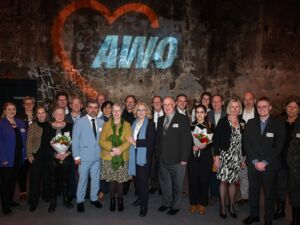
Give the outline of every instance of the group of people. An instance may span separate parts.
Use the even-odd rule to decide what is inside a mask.
[[[104,194],[110,194],[110,211],[124,211],[123,195],[127,193],[131,182],[138,198],[131,204],[140,208],[139,213],[141,217],[147,216],[149,193],[161,192],[161,205],[157,210],[175,216],[180,209],[183,193],[188,192],[191,213],[205,214],[209,201],[213,199],[220,199],[219,216],[224,219],[229,215],[236,219],[235,205],[249,202],[250,214],[242,223],[251,224],[260,221],[260,189],[264,190],[264,220],[266,225],[271,225],[273,220],[285,217],[285,210],[287,194],[292,208],[292,225],[300,225],[300,137],[299,102],[294,99],[287,102],[284,113],[277,117],[271,116],[272,104],[270,99],[266,97],[255,98],[252,92],[245,92],[241,101],[235,97],[229,100],[225,111],[223,96],[204,92],[188,112],[188,97],[184,94],[178,94],[176,98],[153,96],[151,107],[143,102],[138,102],[135,96],[129,94],[125,99],[125,108],[122,104],[110,102],[105,95],[101,94],[94,100],[88,100],[84,108],[81,98],[73,97],[70,102],[66,93],[61,92],[56,95],[54,107],[48,110],[43,106],[35,106],[35,99],[30,96],[23,99],[24,113],[17,114],[14,102],[6,102],[3,107],[3,116],[0,122],[0,169],[2,212],[6,214],[12,213],[11,208],[18,205],[13,199],[16,183],[19,183],[21,201],[27,198],[31,213],[36,210],[40,197],[49,203],[48,213],[52,213],[56,210],[58,194],[62,194],[63,204],[68,208],[73,208],[72,197],[76,198],[78,212],[83,213],[85,198],[89,195],[90,203],[97,208],[102,208],[101,200]],[[50,143],[58,134],[71,136],[72,144],[67,151],[57,152]],[[26,190],[26,178],[29,172],[29,191]],[[188,183],[188,190],[185,190],[185,183]]]

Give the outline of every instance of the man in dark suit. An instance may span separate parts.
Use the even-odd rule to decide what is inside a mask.
[[[238,116],[241,121],[244,120],[246,124],[250,119],[256,118],[259,116],[255,107],[256,100],[255,95],[251,92],[245,92],[242,99],[243,101],[243,107],[242,114]],[[241,171],[239,176],[240,190],[241,195],[240,198],[237,202],[238,205],[242,205],[248,202],[249,194],[249,189],[248,170],[246,165]]]
[[[161,195],[161,191],[159,185],[159,181],[158,177],[159,171],[159,159],[158,159],[156,154],[153,154],[151,163],[150,180],[150,187],[149,191],[152,195],[153,194],[158,190]],[[162,106],[162,98],[159,96],[154,96],[152,99],[152,117],[155,124],[155,128],[157,129],[158,118],[164,115],[164,114]]]
[[[165,113],[164,117],[159,117],[157,131],[157,153],[160,160],[159,179],[162,192],[162,206],[158,210],[162,212],[168,210],[167,214],[174,215],[180,210],[180,206],[183,189],[183,185],[187,162],[192,144],[192,138],[188,119],[186,116],[182,115],[175,111],[175,103],[173,97],[166,97],[163,101],[163,106]]]
[[[223,110],[223,103],[224,105],[223,97],[220,95],[217,94],[212,97],[212,110],[207,113],[207,117],[210,123],[212,123],[214,126],[216,128],[219,121],[221,119],[227,115],[226,113],[227,112]],[[219,181],[216,176],[216,172],[213,171],[211,174],[210,181],[210,204],[212,205],[219,200]]]
[[[260,208],[259,210],[260,191],[262,187],[264,191],[265,224],[266,225],[272,225],[273,212],[275,201],[275,190],[277,172],[281,165],[280,153],[284,143],[285,133],[285,127],[283,121],[278,120],[270,116],[270,112],[272,108],[270,99],[266,97],[261,97],[257,102],[257,107],[259,118],[250,119],[246,125],[244,136],[244,148],[248,164],[249,190],[250,216],[243,220],[243,224],[251,224],[255,222],[259,222],[259,216]]]

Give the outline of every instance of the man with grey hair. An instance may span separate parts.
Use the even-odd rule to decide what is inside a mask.
[[[157,152],[160,163],[159,174],[159,180],[162,193],[162,205],[157,209],[161,212],[168,210],[167,215],[176,215],[180,209],[180,205],[182,197],[184,179],[186,171],[186,167],[190,151],[192,147],[192,139],[188,117],[187,117],[175,111],[175,100],[171,97],[165,97],[163,101],[163,106],[165,115],[158,119],[157,134]]]
[[[255,108],[255,104],[256,100],[254,95],[252,92],[248,91],[249,92],[245,92],[242,98],[243,106],[242,114],[239,117],[240,120],[244,120],[246,123],[251,119],[258,117],[258,114],[256,109]],[[238,205],[242,205],[248,202],[249,190],[248,171],[246,165],[246,167],[242,169],[239,178],[240,187],[240,191],[241,195],[239,200],[237,202]]]

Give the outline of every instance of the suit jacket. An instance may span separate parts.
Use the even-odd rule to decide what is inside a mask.
[[[209,122],[213,123],[213,124],[216,128],[217,126],[214,115],[214,111],[212,111],[214,110],[210,111],[207,113],[207,117],[209,121]],[[227,114],[223,109],[221,112],[220,120],[221,119],[227,115]]]
[[[191,151],[192,145],[192,138],[189,123],[189,119],[185,116],[176,112],[169,125],[165,135],[163,133],[163,128],[165,116],[160,117],[158,121],[157,132],[157,154],[161,161],[166,164],[170,165],[177,164],[183,161],[187,162]]]
[[[257,111],[256,106],[254,109],[254,118],[258,118],[259,116],[258,112]],[[241,115],[239,115],[239,119],[242,120],[243,118],[244,109],[243,107]]]
[[[248,165],[253,166],[253,160],[263,161],[264,159],[268,164],[266,169],[276,169],[280,168],[281,164],[280,153],[282,149],[284,143],[285,137],[285,129],[284,122],[280,120],[274,118],[270,116],[263,134],[261,134],[260,121],[260,117],[249,120],[246,126],[244,133],[244,147],[248,163]]]
[[[14,167],[15,151],[16,139],[15,132],[8,120],[4,118],[0,120],[0,167],[3,167],[1,162],[8,161],[8,163],[5,167]],[[26,156],[26,137],[27,135],[25,122],[15,117],[15,121],[20,131],[23,147],[22,149],[23,157],[22,156],[23,163]]]
[[[101,133],[104,122],[104,121],[97,118],[95,120],[97,128],[97,137],[95,138],[92,126],[90,121],[89,120],[87,115],[75,121],[72,134],[73,141],[72,142],[72,153],[74,158],[79,157],[81,161],[95,161],[100,160],[100,153],[101,149],[98,143],[99,138]]]
[[[69,112],[69,113],[65,115],[65,121],[69,123],[73,123],[72,124],[74,123],[71,112]],[[82,112],[80,112],[80,118],[84,116],[86,115]]]

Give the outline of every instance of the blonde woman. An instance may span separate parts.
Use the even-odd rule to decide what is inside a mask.
[[[151,112],[149,107],[145,103],[141,102],[135,106],[134,113],[136,119],[133,123],[132,128],[133,137],[130,137],[129,140],[131,144],[130,150],[129,165],[129,175],[134,176],[134,180],[136,189],[138,195],[138,199],[133,203],[133,206],[137,206],[140,205],[140,211],[139,216],[143,217],[147,215],[148,204],[149,182],[149,178],[151,165],[151,161],[156,140],[156,134],[155,123],[151,120],[148,119],[151,117]]]
[[[216,131],[213,138],[215,159],[214,164],[218,169],[217,173],[217,177],[220,181],[220,187],[219,185],[221,203],[220,208],[220,218],[226,218],[226,213],[225,200],[228,191],[229,194],[229,200],[230,200],[228,208],[230,214],[233,218],[237,217],[234,207],[234,203],[236,192],[236,183],[238,180],[239,174],[241,170],[241,167],[244,167],[244,162],[242,162],[242,124],[238,117],[241,113],[242,109],[240,101],[236,99],[231,99],[227,107],[227,116],[221,119],[220,120],[216,128]]]

